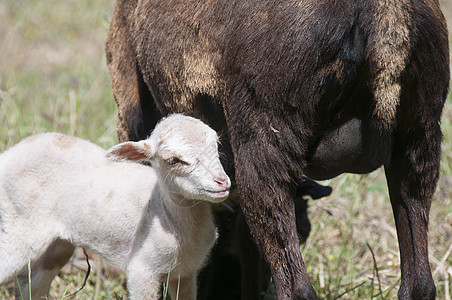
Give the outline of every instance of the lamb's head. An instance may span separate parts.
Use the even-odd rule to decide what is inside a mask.
[[[149,138],[138,142],[125,142],[113,147],[107,152],[107,156],[115,160],[124,160],[140,162],[150,162],[170,193],[186,199],[210,201],[216,203],[225,199],[229,195],[230,180],[220,163],[218,149],[218,137],[215,131],[198,119],[178,114],[175,114],[161,120],[157,125]]]

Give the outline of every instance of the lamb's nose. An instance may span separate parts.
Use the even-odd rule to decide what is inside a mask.
[[[229,181],[227,176],[223,175],[222,175],[214,177],[215,184],[216,183],[220,186],[226,189],[230,187]]]

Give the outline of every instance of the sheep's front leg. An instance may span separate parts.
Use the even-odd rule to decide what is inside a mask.
[[[134,5],[130,5],[128,1],[118,1],[111,24],[106,44],[106,52],[107,64],[111,74],[111,83],[115,100],[118,107],[118,116],[117,127],[118,137],[120,141],[137,140],[143,139],[147,137],[156,124],[163,116],[157,109],[154,104],[154,100],[148,89],[147,85],[144,81],[136,60],[136,54],[133,48],[134,43],[128,30],[130,21],[122,16],[133,15],[129,10],[133,9]]]
[[[156,300],[160,299],[162,289],[163,275],[155,272],[149,265],[149,261],[144,260],[135,258],[128,263],[127,270],[127,275],[128,281],[127,286],[129,293],[129,299],[134,300]]]
[[[305,266],[301,256],[295,222],[295,217],[292,200],[289,193],[282,190],[273,192],[263,193],[261,188],[259,193],[254,193],[242,182],[242,206],[252,234],[263,254],[269,264],[277,293],[279,299],[316,299],[315,293],[309,281]],[[240,184],[240,179],[236,181]]]
[[[170,280],[169,285],[169,294],[171,298],[175,300],[178,299],[196,300],[196,274],[192,274],[191,276],[177,278]]]
[[[295,193],[295,186],[291,186],[292,182],[286,168],[278,159],[277,149],[266,147],[255,141],[238,145],[235,158],[236,174],[236,180],[240,193],[243,212],[253,237],[269,265],[277,293],[278,299],[315,299],[316,295],[309,281],[305,266],[300,253],[295,217],[292,189]],[[268,151],[274,151],[271,153],[264,154]]]
[[[240,262],[241,294],[241,299],[256,300],[260,300],[262,297],[261,293],[266,290],[267,284],[270,280],[270,276],[268,268],[259,252],[253,240],[249,229],[247,225],[242,212],[239,212],[236,220],[235,237],[236,238],[235,243],[240,246],[238,249],[238,254]]]

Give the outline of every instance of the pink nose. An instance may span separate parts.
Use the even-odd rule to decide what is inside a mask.
[[[225,189],[228,189],[230,186],[227,176],[222,175],[220,176],[214,177],[214,181],[221,187]]]

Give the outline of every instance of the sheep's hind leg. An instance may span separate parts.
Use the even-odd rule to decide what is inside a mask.
[[[436,290],[432,276],[428,258],[428,231],[429,214],[432,198],[435,191],[439,176],[442,134],[440,124],[442,110],[447,97],[449,82],[449,57],[446,22],[442,17],[438,6],[431,6],[432,12],[431,16],[438,17],[425,19],[429,24],[422,23],[418,24],[419,31],[417,35],[416,47],[411,55],[412,59],[406,70],[406,87],[401,94],[400,106],[398,110],[397,127],[394,133],[394,143],[391,161],[385,168],[399,241],[401,262],[401,286],[398,293],[399,299],[435,299]],[[436,28],[429,32],[429,28]]]
[[[399,292],[399,299],[434,299],[436,294],[428,259],[428,236],[427,236],[429,213],[432,197],[437,183],[439,167],[439,151],[440,132],[436,139],[420,143],[412,141],[408,151],[400,153],[394,153],[391,163],[386,169],[386,173],[392,206],[395,219],[400,249],[401,265],[401,286]],[[431,148],[433,143],[437,148],[433,156],[431,150],[413,148]]]
[[[74,246],[70,243],[66,241],[58,239],[51,244],[44,254],[35,262],[31,266],[31,291],[32,299],[42,299],[47,296],[48,297],[52,280],[56,276],[72,255],[74,251]],[[29,299],[29,271],[27,265],[16,278],[14,282],[15,284],[15,291],[16,299]]]
[[[44,251],[38,251],[42,248],[37,248],[32,251],[29,247],[22,244],[20,238],[17,236],[25,236],[18,233],[21,232],[14,232],[14,234],[2,234],[2,230],[0,227],[0,284],[5,284],[13,280],[16,275],[25,267],[29,261],[34,261],[40,257]]]
[[[396,224],[401,258],[401,285],[398,295],[400,300],[417,299],[431,300],[435,298],[436,291],[428,259],[428,230],[429,214],[432,198],[435,191],[439,176],[442,134],[439,122],[442,104],[441,97],[422,97],[423,93],[431,88],[426,88],[418,91],[416,104],[410,104],[410,109],[414,107],[414,113],[408,110],[407,106],[401,107],[401,111],[408,111],[405,115],[401,114],[398,128],[395,133],[393,151],[390,163],[385,166],[385,170],[388,184],[390,197]]]

